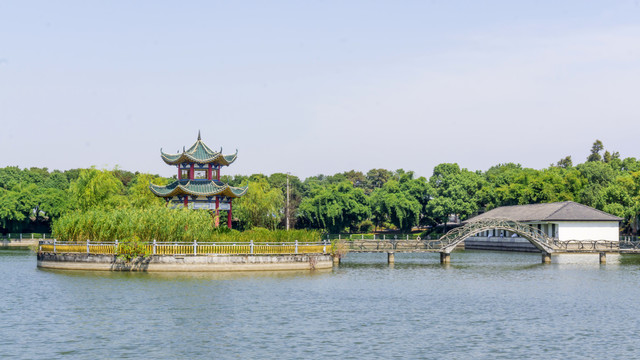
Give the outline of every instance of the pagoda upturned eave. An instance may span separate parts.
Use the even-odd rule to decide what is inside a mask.
[[[167,154],[161,150],[161,156],[163,160],[166,163],[170,165],[178,165],[184,163],[213,164],[224,166],[228,166],[236,160],[237,156],[237,149],[234,154],[228,155],[224,155],[220,152],[211,149],[199,139],[189,149],[177,154]]]
[[[164,197],[171,197],[179,195],[200,196],[225,196],[231,198],[237,198],[243,196],[246,192],[249,186],[241,187],[232,187],[226,184],[217,184],[216,181],[210,180],[177,180],[167,186],[162,186],[151,184],[149,186],[150,190],[157,196]]]

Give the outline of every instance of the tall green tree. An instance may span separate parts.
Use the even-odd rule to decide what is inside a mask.
[[[284,197],[281,190],[270,186],[266,177],[256,177],[248,182],[249,189],[246,194],[234,202],[234,214],[239,218],[242,229],[250,229],[256,227],[261,227],[271,229],[275,229],[284,215],[283,213]]]
[[[366,181],[365,192],[368,194],[372,193],[375,189],[380,188],[388,181],[390,180],[393,174],[391,171],[384,169],[378,168],[380,169],[372,169],[367,172],[366,177]]]
[[[479,174],[460,168],[458,164],[444,163],[436,166],[432,175],[428,181],[432,190],[432,198],[428,201],[427,208],[427,213],[433,222],[446,224],[450,216],[454,215],[464,220],[464,219],[478,210],[478,200],[477,195],[483,187],[484,182],[482,178]]]
[[[133,179],[129,180],[129,185],[126,192],[128,203],[133,207],[142,208],[166,205],[165,201],[151,192],[149,188],[149,184],[161,185],[165,185],[169,184],[170,180],[156,175],[137,173]]]
[[[126,199],[123,197],[124,187],[121,181],[109,170],[99,170],[93,167],[89,169],[81,169],[78,179],[71,183],[70,188],[70,192],[72,200],[72,207],[85,211],[90,209],[99,207],[110,208],[120,207],[126,205]]]
[[[301,202],[299,209],[299,215],[301,222],[312,228],[321,229],[326,229],[331,232],[335,233],[343,231],[346,229],[355,229],[360,222],[370,217],[371,213],[369,206],[369,200],[362,189],[356,188],[348,181],[344,181],[336,184],[318,185],[316,183],[310,191],[310,195]]]
[[[603,144],[600,140],[596,140],[593,144],[591,149],[590,154],[587,158],[588,163],[589,162],[602,161],[602,157],[600,153],[604,148]]]
[[[421,213],[422,213],[423,206],[409,190],[406,186],[402,186],[401,183],[395,180],[390,180],[384,184],[382,188],[376,189],[371,196],[371,207],[375,225],[380,226],[383,220],[387,220],[403,231],[409,231],[419,223]]]

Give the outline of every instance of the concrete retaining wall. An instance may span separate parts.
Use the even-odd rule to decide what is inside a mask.
[[[539,252],[539,250],[527,240],[521,237],[481,237],[478,236],[474,237],[470,237],[464,241],[466,250],[484,250],[507,251],[532,252]]]
[[[227,255],[189,256],[155,255],[144,258],[138,258],[128,262],[113,255],[106,255],[75,253],[58,253],[38,252],[37,257],[37,266],[41,268],[73,270],[127,271],[174,272],[223,271],[304,270],[333,268],[333,260],[331,255],[315,254],[281,255]]]
[[[25,239],[23,240],[14,240],[8,241],[4,240],[0,240],[0,248],[26,249],[29,249],[29,247],[34,246],[34,247],[38,245],[38,239]]]

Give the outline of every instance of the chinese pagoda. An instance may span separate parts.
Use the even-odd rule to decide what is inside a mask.
[[[150,190],[157,196],[162,197],[166,200],[167,205],[175,208],[181,206],[194,209],[207,209],[215,211],[215,225],[219,226],[219,213],[221,209],[227,211],[227,224],[231,229],[232,211],[232,199],[243,196],[246,192],[248,187],[232,187],[220,181],[220,170],[222,166],[228,166],[236,160],[237,153],[230,155],[222,155],[222,147],[219,152],[211,150],[201,139],[199,131],[197,141],[189,149],[177,154],[166,154],[161,150],[161,157],[167,164],[177,166],[178,172],[178,180],[166,186],[161,186],[150,184]]]

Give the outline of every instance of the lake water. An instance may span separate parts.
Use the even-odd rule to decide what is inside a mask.
[[[438,254],[396,254],[396,264],[392,268],[386,264],[386,254],[350,254],[336,270],[321,272],[224,273],[166,274],[54,271],[37,269],[35,255],[26,251],[0,250],[0,359],[46,359],[63,358],[94,359],[110,358],[193,359],[311,358],[362,359],[523,359],[538,358],[561,359],[628,359],[640,357],[640,256],[624,255],[619,265],[541,265],[539,254],[483,252],[454,252],[449,266],[440,266]]]

